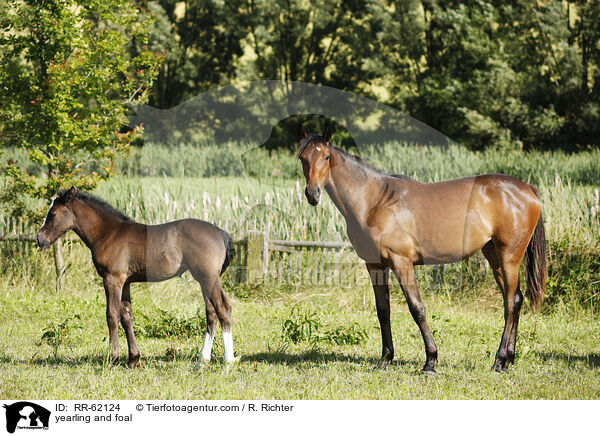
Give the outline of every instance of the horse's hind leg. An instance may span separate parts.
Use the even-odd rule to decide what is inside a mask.
[[[385,369],[394,356],[394,351],[392,339],[390,320],[389,285],[389,268],[380,266],[373,264],[366,264],[371,280],[375,295],[377,315],[379,320],[382,339],[382,350],[381,359],[378,366]]]
[[[393,255],[392,260],[394,272],[400,284],[406,299],[412,316],[419,328],[423,338],[426,350],[426,361],[422,370],[425,373],[435,373],[434,366],[437,360],[437,348],[435,344],[429,327],[426,318],[426,312],[419,293],[414,271],[413,264],[407,259],[397,255]]]
[[[520,288],[519,277],[520,259],[516,260],[514,259],[519,256],[513,256],[505,247],[498,251],[491,241],[483,247],[482,251],[489,263],[497,283],[502,292],[504,301],[504,311],[505,325],[499,348],[497,352],[494,367],[497,372],[505,371],[508,367],[508,365],[514,362],[518,321],[523,298]]]
[[[121,299],[121,308],[120,312],[121,318],[121,323],[125,332],[128,344],[128,355],[129,353],[128,366],[132,369],[134,369],[138,362],[140,357],[140,353],[136,341],[133,326],[133,318],[130,294],[130,284],[126,282],[123,287]]]

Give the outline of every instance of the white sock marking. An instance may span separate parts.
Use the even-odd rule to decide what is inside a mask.
[[[203,346],[201,351],[201,355],[196,365],[196,368],[201,366],[202,363],[207,363],[210,361],[213,342],[214,337],[207,332],[206,332]]]
[[[233,348],[233,344],[232,333],[230,332],[223,331],[222,335],[223,339],[224,357],[224,365],[233,364],[235,360],[234,355]]]

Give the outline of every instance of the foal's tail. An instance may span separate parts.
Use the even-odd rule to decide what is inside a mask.
[[[543,220],[541,212],[532,237],[526,250],[525,257],[525,266],[529,297],[530,297],[533,309],[538,309],[545,295],[547,272],[546,247],[546,241]],[[539,199],[539,192],[535,187],[531,186],[532,189]]]
[[[235,249],[231,235],[223,230],[219,229],[226,248],[226,256],[223,264],[221,270],[220,275],[222,275],[230,264],[235,254]]]

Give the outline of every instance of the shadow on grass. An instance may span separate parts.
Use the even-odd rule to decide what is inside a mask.
[[[83,365],[87,365],[96,366],[100,368],[107,366],[107,360],[106,356],[99,354],[93,354],[91,355],[87,355],[75,357],[59,356],[50,355],[45,357],[35,356],[29,359],[23,358],[12,358],[5,356],[0,356],[0,364],[15,364],[32,365],[49,367],[58,366],[75,367]]]
[[[380,359],[375,357],[368,358],[340,353],[317,350],[308,350],[304,352],[292,353],[276,350],[249,354],[238,355],[236,360],[241,363],[284,364],[290,366],[297,366],[342,363],[349,363],[362,366],[367,369],[375,369]],[[90,354],[74,357],[61,355],[35,356],[29,359],[25,358],[13,358],[6,356],[0,356],[0,364],[33,365],[43,367],[76,367],[86,365],[102,370],[108,368],[107,356],[100,354]],[[164,367],[165,363],[188,362],[193,366],[200,355],[197,351],[174,349],[168,349],[163,353],[146,355],[142,354],[140,365],[147,367],[154,367],[159,368]],[[390,368],[401,367],[420,369],[421,362],[414,360],[407,360],[395,358],[390,365]],[[127,368],[127,356],[121,356],[118,367]],[[213,356],[213,361],[218,362],[221,360],[217,356]]]
[[[326,352],[318,350],[310,350],[299,353],[292,353],[275,350],[277,351],[262,352],[251,354],[242,355],[239,359],[240,362],[255,363],[278,364],[283,364],[291,366],[300,366],[308,364],[349,363],[360,365],[366,368],[371,369],[375,368],[379,362],[379,358],[375,357],[369,358],[333,352]],[[415,367],[420,369],[421,362],[414,360],[406,360],[395,358],[390,365],[390,367],[399,366]]]
[[[600,368],[600,354],[596,353],[592,353],[581,355],[573,355],[564,353],[548,352],[535,352],[542,360],[546,362],[553,361],[558,361],[565,362],[570,367],[581,364],[587,365],[591,369]]]

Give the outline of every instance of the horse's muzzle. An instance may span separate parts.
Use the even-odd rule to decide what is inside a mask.
[[[51,245],[49,241],[45,238],[39,235],[41,234],[39,232],[36,237],[36,242],[39,248],[46,249]]]
[[[321,194],[321,190],[318,186],[314,188],[312,192],[309,191],[308,186],[305,189],[305,195],[308,201],[312,206],[316,206],[319,202]]]

